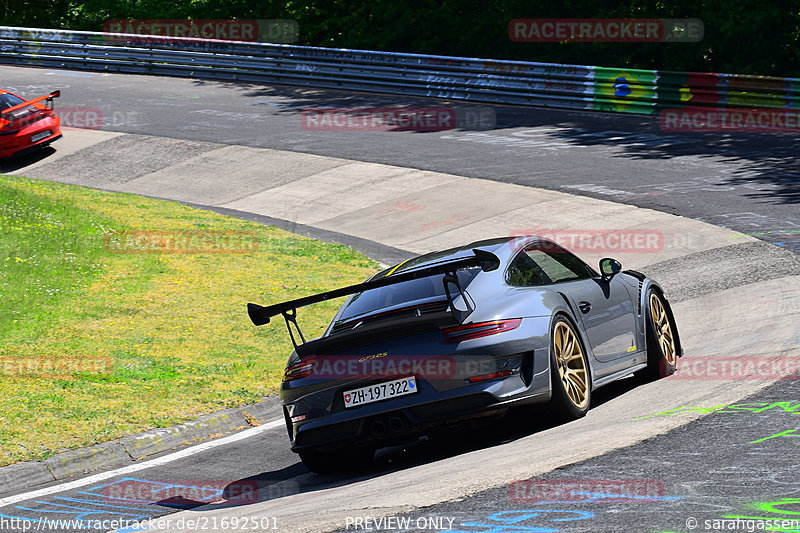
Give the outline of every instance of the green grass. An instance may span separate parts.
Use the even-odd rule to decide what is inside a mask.
[[[374,262],[346,246],[321,243],[276,229],[169,202],[0,175],[0,385],[0,465],[42,459],[60,451],[94,444],[152,428],[179,423],[202,413],[250,403],[276,391],[291,344],[282,321],[256,328],[248,319],[244,305],[249,301],[270,304],[361,281],[378,270]],[[113,253],[104,247],[108,234],[146,230],[185,232],[189,230],[255,232],[259,249],[245,253]],[[319,335],[342,300],[309,307],[301,312],[301,324],[307,337]],[[20,361],[73,361],[70,371],[49,374],[34,370],[20,373]]]

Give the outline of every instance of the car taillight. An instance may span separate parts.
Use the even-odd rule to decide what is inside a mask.
[[[285,369],[283,381],[285,382],[306,377],[310,375],[313,369],[313,363],[304,361],[300,361],[290,366]]]
[[[446,342],[451,343],[455,343],[491,335],[515,329],[521,323],[521,319],[505,319],[458,326],[458,327],[443,329],[442,331],[447,337]]]
[[[5,133],[9,133],[13,131],[14,129],[14,125],[12,121],[5,119],[0,119],[0,132]]]
[[[485,374],[471,377],[467,378],[468,383],[475,383],[486,380],[509,376],[513,374],[513,372],[508,370],[501,371]]]

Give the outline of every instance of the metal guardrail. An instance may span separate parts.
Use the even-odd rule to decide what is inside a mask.
[[[353,90],[481,102],[649,114],[660,108],[701,107],[741,107],[800,108],[800,79],[723,74],[675,72],[425,55],[171,37],[8,27],[0,27],[0,63],[99,71],[189,77],[223,81],[238,81]]]

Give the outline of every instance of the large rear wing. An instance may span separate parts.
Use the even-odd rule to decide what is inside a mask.
[[[29,100],[25,101],[21,103],[6,109],[0,111],[0,115],[13,112],[17,110],[42,101],[46,99],[48,107],[52,109],[53,98],[60,97],[60,90],[56,90],[46,95]]]
[[[450,288],[451,284],[459,295],[463,295],[455,273],[463,269],[479,267],[485,272],[497,269],[500,264],[499,258],[493,253],[479,249],[473,249],[473,256],[444,262],[428,267],[398,274],[391,274],[375,280],[268,306],[262,306],[252,303],[247,304],[248,315],[256,326],[269,323],[271,318],[279,314],[283,315],[293,342],[296,348],[297,344],[290,324],[294,325],[304,344],[305,340],[296,321],[296,312],[298,308],[333,299],[382,287],[398,284],[421,278],[442,274],[445,291],[451,311],[456,319],[460,322],[473,311],[467,298],[462,298],[467,310],[456,310]]]

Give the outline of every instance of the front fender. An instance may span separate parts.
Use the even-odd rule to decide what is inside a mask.
[[[676,344],[678,357],[683,357],[684,352],[680,338],[679,329],[677,325],[671,305],[662,287],[655,281],[649,278],[645,278],[642,283],[642,287],[640,297],[640,304],[642,311],[642,324],[645,332],[647,327],[647,320],[649,303],[647,301],[647,294],[649,290],[653,290],[659,294],[664,302],[665,310],[671,323],[675,325],[674,330],[674,339]],[[645,333],[645,341],[647,337]]]

